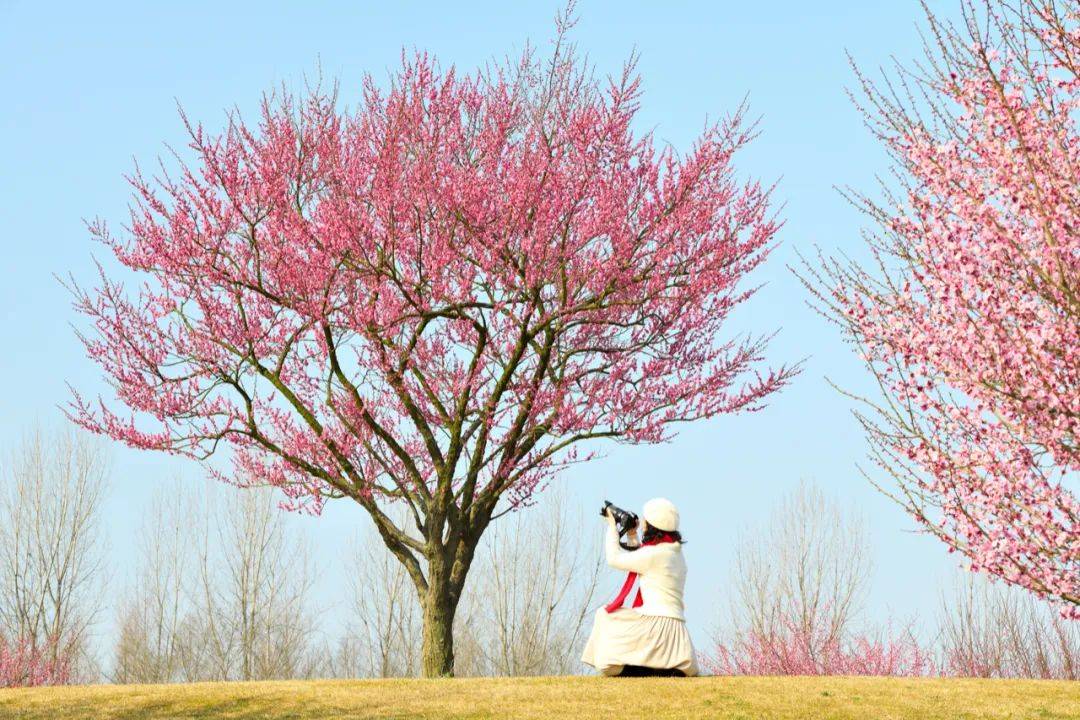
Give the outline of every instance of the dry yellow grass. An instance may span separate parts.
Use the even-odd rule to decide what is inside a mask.
[[[67,720],[75,718],[190,718],[252,720],[259,718],[545,718],[699,718],[805,720],[890,718],[930,720],[953,718],[1080,719],[1080,682],[929,679],[803,678],[604,679],[592,677],[569,678],[330,681],[79,687],[0,690],[0,718]]]

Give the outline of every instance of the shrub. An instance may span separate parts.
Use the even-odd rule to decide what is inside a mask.
[[[66,684],[70,677],[70,662],[58,648],[58,644],[51,641],[44,646],[36,646],[25,639],[8,640],[0,636],[0,687],[17,687]]]

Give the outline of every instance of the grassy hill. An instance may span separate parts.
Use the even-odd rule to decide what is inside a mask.
[[[1080,719],[1080,682],[869,678],[759,678],[611,679],[576,677],[570,678],[330,681],[76,687],[0,690],[0,718],[67,720],[73,718],[188,718],[250,720],[258,718],[593,718],[690,718],[859,719],[884,718],[932,720],[944,718]]]

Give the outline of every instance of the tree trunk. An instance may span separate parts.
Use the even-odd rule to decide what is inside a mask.
[[[455,614],[478,543],[490,520],[492,507],[485,507],[472,518],[469,527],[455,527],[453,536],[444,540],[445,514],[429,514],[424,525],[425,544],[422,554],[414,552],[402,543],[397,541],[387,528],[377,524],[384,541],[397,559],[404,564],[414,584],[422,610],[421,673],[423,677],[448,677],[454,674],[454,642],[453,627]],[[426,568],[421,567],[421,557],[426,564]]]
[[[429,539],[428,543],[426,584],[420,594],[423,613],[423,632],[421,652],[421,672],[424,677],[445,677],[454,675],[454,639],[453,628],[455,615],[480,536],[487,524],[486,520],[458,536],[449,546],[439,546]]]
[[[423,602],[423,631],[421,655],[421,668],[423,677],[435,677],[452,676],[454,672],[453,624],[456,606],[447,588],[431,585]]]

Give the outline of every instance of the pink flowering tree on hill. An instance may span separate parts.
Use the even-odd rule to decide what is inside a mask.
[[[367,77],[358,109],[342,112],[332,92],[266,99],[255,126],[234,117],[220,136],[188,123],[195,161],[155,180],[135,173],[133,214],[122,238],[96,222],[91,232],[141,279],[134,294],[104,272],[97,289],[74,287],[77,308],[93,325],[81,338],[115,390],[116,401],[74,397],[70,413],[80,425],[131,445],[205,460],[227,447],[232,469],[219,477],[240,485],[271,484],[282,489],[290,506],[318,513],[327,499],[350,498],[368,511],[384,543],[408,571],[420,599],[424,625],[422,668],[427,676],[453,673],[452,622],[478,541],[494,517],[526,502],[565,464],[590,458],[596,439],[653,444],[671,436],[676,423],[759,408],[798,368],[760,369],[766,337],[723,337],[727,315],[754,293],[740,282],[766,258],[777,230],[767,187],[735,179],[733,155],[753,137],[741,115],[707,127],[686,155],[654,147],[653,136],[632,131],[640,87],[631,63],[620,78],[596,81],[561,34],[547,62],[527,50],[518,62],[469,75],[441,67],[424,54],[405,61],[384,90]],[[386,510],[391,502],[404,503],[410,522],[400,527]]]
[[[881,385],[883,400],[866,399],[871,411],[860,413],[878,463],[894,479],[892,493],[921,525],[968,559],[971,568],[1057,602],[1066,615],[1080,618],[1080,506],[1076,495],[1080,466],[1080,143],[1076,122],[1080,103],[1080,6],[1049,0],[965,2],[962,24],[953,26],[930,15],[926,62],[876,85],[862,77],[868,123],[892,155],[902,187],[879,202],[865,196],[853,197],[881,228],[870,240],[872,264],[826,260],[820,269],[808,265],[808,284],[860,353]]]

